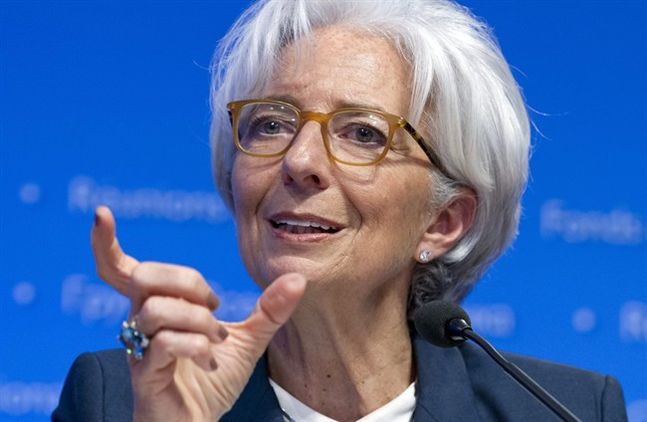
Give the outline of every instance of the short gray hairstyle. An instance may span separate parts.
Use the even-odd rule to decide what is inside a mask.
[[[213,62],[211,96],[212,114],[211,137],[215,180],[223,200],[231,209],[233,201],[231,190],[231,170],[235,151],[226,105],[228,101],[253,97],[260,94],[271,75],[282,48],[297,39],[306,37],[319,27],[340,26],[380,36],[391,42],[411,69],[411,100],[407,119],[425,134],[427,141],[438,153],[454,181],[437,172],[433,172],[434,190],[429,196],[435,207],[451,202],[458,195],[460,186],[468,186],[476,193],[478,204],[474,223],[466,235],[447,253],[428,264],[418,264],[412,280],[409,307],[410,315],[422,303],[435,299],[461,301],[495,259],[499,257],[516,237],[520,213],[520,201],[527,182],[530,133],[527,111],[519,89],[489,28],[465,7],[443,0],[262,0],[250,7],[239,19],[220,43]]]

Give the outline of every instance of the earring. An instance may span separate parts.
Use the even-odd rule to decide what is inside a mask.
[[[424,264],[429,263],[432,257],[432,256],[431,252],[425,249],[423,249],[420,253],[418,259],[419,257],[419,261]]]

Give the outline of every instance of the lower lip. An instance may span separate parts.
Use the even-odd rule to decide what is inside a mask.
[[[340,231],[333,233],[304,233],[302,234],[292,233],[273,227],[271,223],[269,223],[272,231],[273,236],[280,239],[285,240],[296,242],[320,242],[329,239],[334,236],[341,232]]]

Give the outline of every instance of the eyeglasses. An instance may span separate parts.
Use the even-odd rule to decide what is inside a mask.
[[[329,157],[340,163],[357,166],[368,166],[376,164],[385,158],[392,145],[393,136],[397,128],[405,129],[423,150],[433,165],[445,175],[451,178],[435,152],[425,144],[424,138],[402,117],[366,108],[342,108],[329,113],[302,111],[290,103],[276,100],[243,100],[227,103],[233,131],[234,142],[240,151],[253,157],[277,157],[285,154],[300,130],[307,121],[317,121],[320,125],[322,138]]]

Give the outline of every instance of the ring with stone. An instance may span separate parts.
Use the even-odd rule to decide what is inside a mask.
[[[133,320],[123,322],[118,338],[124,345],[128,354],[138,361],[142,359],[146,350],[150,343],[148,337],[137,328],[136,318],[131,319]]]

